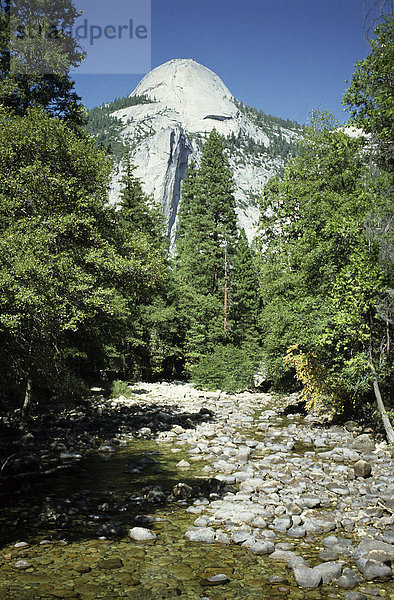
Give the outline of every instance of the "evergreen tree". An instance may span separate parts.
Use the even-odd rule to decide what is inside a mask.
[[[224,305],[226,281],[230,272],[233,258],[236,229],[235,203],[233,193],[234,186],[232,176],[219,134],[213,129],[203,148],[202,164],[198,170],[191,163],[182,190],[182,198],[178,226],[179,236],[177,245],[176,276],[180,292],[181,311],[185,318],[186,354],[189,363],[196,362],[201,355],[212,350],[217,342],[226,339]]]
[[[257,327],[259,314],[260,296],[260,288],[256,263],[256,259],[248,243],[244,229],[241,229],[237,243],[235,252],[232,278],[231,303],[232,338],[237,346],[245,342],[257,341],[258,337]]]
[[[203,148],[203,154],[197,180],[197,201],[200,206],[200,211],[204,211],[209,219],[205,233],[208,238],[202,252],[206,262],[207,274],[211,281],[209,286],[213,294],[224,294],[224,271],[225,267],[224,252],[227,256],[227,260],[231,265],[236,238],[236,221],[233,177],[224,151],[222,138],[214,128]]]
[[[67,33],[73,26],[78,14],[71,0],[63,0],[56,2],[49,0],[34,1],[30,0],[2,0],[0,4],[0,103],[11,109],[18,115],[23,115],[29,107],[42,106],[51,116],[60,117],[72,126],[81,125],[84,119],[84,109],[74,89],[74,83],[69,76],[70,69],[79,65],[84,55],[75,38]]]
[[[157,281],[131,306],[132,316],[129,325],[123,332],[121,345],[117,350],[113,349],[113,368],[124,378],[137,378],[150,379],[162,376],[166,378],[176,376],[180,366],[180,350],[179,329],[173,283],[168,261],[168,240],[165,234],[163,217],[161,209],[155,206],[152,199],[144,193],[141,181],[134,174],[135,167],[131,163],[130,157],[127,152],[123,162],[124,175],[121,180],[120,209],[117,213],[118,220],[126,239],[138,237],[139,243],[144,245],[145,251],[158,272]]]
[[[393,169],[393,148],[394,126],[393,106],[394,102],[392,76],[394,65],[394,16],[385,16],[383,22],[374,30],[375,38],[370,41],[371,53],[362,61],[358,62],[349,87],[343,98],[343,104],[351,116],[351,122],[371,134],[378,151],[378,159],[386,169]]]
[[[127,150],[122,162],[123,168],[123,175],[121,179],[120,202],[120,209],[119,216],[126,226],[131,228],[133,232],[140,232],[149,238],[152,245],[152,251],[158,251],[162,250],[166,253],[168,246],[164,232],[164,220],[161,208],[154,205],[153,199],[145,194],[143,190],[142,183],[134,174],[136,168],[131,162],[130,154]]]

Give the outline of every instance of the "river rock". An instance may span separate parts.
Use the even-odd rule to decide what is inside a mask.
[[[394,561],[394,544],[390,544],[383,541],[370,538],[365,538],[361,540],[357,548],[357,554],[366,556],[370,554],[369,553],[373,551],[382,553],[387,556],[387,560]]]
[[[0,472],[3,475],[9,476],[13,476],[26,473],[37,473],[40,469],[40,463],[39,459],[36,454],[30,453],[26,453],[21,455],[19,454],[12,455],[7,458],[1,467]]]
[[[362,452],[371,452],[375,450],[375,444],[374,442],[368,434],[361,434],[354,439],[351,445],[351,449],[358,450]]]
[[[320,550],[318,555],[321,560],[328,561],[334,561],[338,560],[339,556],[339,554],[334,550],[329,548],[325,548],[321,550]]]
[[[391,578],[392,574],[392,570],[390,566],[384,563],[375,560],[367,559],[366,560],[361,558],[356,563],[359,569],[363,576],[363,578],[369,581],[375,580],[378,581],[385,581]]]
[[[258,541],[252,540],[246,540],[241,546],[248,548],[253,554],[260,555],[272,554],[275,549],[275,544],[268,540]]]
[[[287,530],[287,535],[294,538],[300,538],[305,537],[306,533],[306,529],[302,526],[293,526]]]
[[[132,540],[137,541],[152,541],[156,539],[158,539],[157,538],[156,534],[152,531],[148,529],[141,527],[134,527],[129,530],[128,535]]]
[[[98,452],[103,453],[113,454],[117,453],[117,447],[111,442],[113,441],[105,441],[100,446],[99,445]]]
[[[314,567],[314,570],[320,573],[322,578],[323,583],[327,584],[340,577],[342,573],[342,564],[338,562],[325,562],[327,563],[322,563]]]
[[[213,528],[207,527],[191,527],[186,531],[185,536],[190,541],[194,542],[215,543],[215,532]]]
[[[117,558],[109,558],[101,560],[98,564],[99,569],[115,569],[123,567],[123,563],[121,559],[116,557]]]
[[[24,560],[18,560],[14,565],[14,567],[20,570],[22,570],[30,568],[32,565],[28,561]]]
[[[309,567],[307,561],[302,557],[291,551],[279,550],[275,550],[270,556],[271,559],[282,562],[286,563],[288,567],[292,568],[303,567]]]
[[[300,587],[305,588],[317,588],[321,584],[322,580],[322,576],[320,572],[308,567],[295,567],[294,570],[294,575],[297,583]]]
[[[360,578],[349,568],[344,568],[341,576],[335,582],[337,586],[341,588],[350,589],[354,588],[359,584]]]
[[[223,585],[229,583],[230,581],[229,577],[225,574],[218,574],[210,577],[206,579],[203,583],[203,585],[210,586],[214,586]]]
[[[367,478],[371,475],[372,469],[371,464],[364,460],[358,460],[354,465],[354,471],[355,477],[363,478]]]
[[[185,499],[193,497],[194,493],[193,488],[187,484],[182,482],[180,482],[174,486],[172,492],[173,496],[178,499]]]

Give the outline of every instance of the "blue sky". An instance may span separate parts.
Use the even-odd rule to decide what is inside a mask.
[[[235,97],[270,114],[305,122],[312,109],[328,109],[342,122],[348,119],[341,106],[341,99],[347,87],[345,80],[351,78],[356,61],[365,58],[369,51],[365,33],[373,18],[369,12],[372,0],[151,0],[151,54],[149,62],[144,49],[144,58],[153,68],[173,58],[191,58],[211,69],[219,75]],[[73,74],[77,91],[88,108],[130,93],[144,74],[116,74],[128,51],[124,47],[113,60],[113,75],[103,74],[95,66],[96,74],[85,75]],[[101,47],[103,61],[108,50]],[[95,5],[98,11],[103,0],[99,0]],[[103,15],[96,11],[98,23]],[[130,2],[142,0],[122,0]]]

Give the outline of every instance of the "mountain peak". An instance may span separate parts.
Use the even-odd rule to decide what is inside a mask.
[[[174,59],[157,67],[146,75],[132,93],[131,96],[145,95],[182,116],[181,120],[189,126],[189,130],[210,131],[214,124],[201,121],[223,121],[234,118],[238,111],[232,100],[232,94],[219,77],[208,68],[191,59]]]

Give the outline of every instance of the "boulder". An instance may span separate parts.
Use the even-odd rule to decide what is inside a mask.
[[[194,542],[215,543],[215,531],[210,527],[191,527],[186,531],[185,536],[190,541]]]

